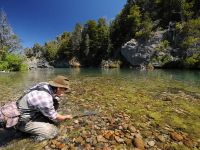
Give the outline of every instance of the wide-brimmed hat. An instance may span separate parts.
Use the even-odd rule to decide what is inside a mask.
[[[51,86],[63,88],[70,89],[69,86],[69,81],[67,77],[59,75],[60,76],[56,76],[52,81],[49,81],[49,83]]]

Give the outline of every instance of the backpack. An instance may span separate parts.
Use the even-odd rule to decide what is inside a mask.
[[[16,102],[10,102],[10,103],[3,105],[5,106],[0,107],[0,127],[6,128],[10,128],[16,125],[18,122],[20,115],[20,113],[17,107]]]

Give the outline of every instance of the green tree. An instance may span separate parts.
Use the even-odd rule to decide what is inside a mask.
[[[122,10],[118,16],[111,22],[110,29],[110,36],[111,44],[113,49],[111,51],[111,56],[114,57],[124,43],[135,37],[135,34],[139,29],[141,22],[141,16],[140,7],[137,5],[136,5],[134,1],[130,0],[128,0],[127,3]]]
[[[82,58],[80,59],[84,60],[88,60],[83,62],[86,66],[90,66],[94,65],[96,52],[98,48],[97,44],[98,36],[97,24],[95,20],[89,20],[84,26],[82,37],[83,37],[82,46],[82,50],[81,48],[82,54],[86,54],[85,52],[87,47],[88,48],[90,49],[86,51],[89,51],[86,57],[87,58],[83,58],[86,55],[82,55]],[[87,34],[89,38],[89,42],[88,43],[87,39],[88,41]],[[89,47],[85,44],[89,43]]]
[[[71,42],[71,47],[73,55],[74,56],[78,58],[80,57],[79,55],[80,51],[80,47],[82,39],[82,34],[83,26],[82,28],[81,24],[77,23],[73,32],[72,31]]]
[[[57,53],[57,59],[63,59],[67,58],[65,59],[69,58],[68,59],[72,58],[72,53],[73,53],[71,48],[70,47],[71,33],[67,32],[64,32],[61,36],[57,37],[58,45],[59,47]]]
[[[84,42],[85,44],[84,55],[87,57],[89,53],[90,45],[90,39],[88,34],[86,34]]]
[[[143,22],[142,20],[140,28],[138,32],[136,32],[136,37],[144,40],[145,42],[150,38],[153,27],[153,22],[149,16],[149,15],[150,14],[146,13],[144,15]]]
[[[33,56],[37,57],[35,58],[40,58],[44,56],[44,50],[42,46],[38,43],[37,43],[35,44],[34,44],[32,48]]]
[[[105,18],[99,18],[97,28],[97,47],[95,55],[95,65],[100,65],[100,64],[102,60],[103,59],[107,56],[107,52],[109,43],[109,27],[107,23],[106,22]]]
[[[57,54],[59,47],[59,45],[57,41],[51,41],[47,43],[46,42],[44,47],[46,51],[46,57],[48,61],[52,62],[56,60],[57,58]]]

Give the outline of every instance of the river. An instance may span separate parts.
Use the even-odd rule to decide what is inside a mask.
[[[130,115],[132,122],[141,132],[144,137],[150,137],[153,133],[157,135],[161,135],[164,137],[168,144],[174,142],[169,137],[171,131],[175,131],[184,135],[193,141],[200,144],[200,84],[200,71],[196,70],[164,70],[142,71],[127,69],[102,69],[92,68],[88,69],[78,68],[73,69],[69,68],[66,69],[43,70],[24,72],[20,72],[0,73],[0,102],[5,103],[8,101],[13,101],[20,97],[23,91],[39,82],[47,82],[57,75],[64,75],[69,78],[72,90],[71,94],[68,95],[68,99],[71,105],[70,107],[76,108],[80,105],[79,109],[83,106],[92,109],[98,109],[108,115],[113,114],[118,111],[122,111]],[[62,110],[67,110],[70,105],[63,103]],[[178,146],[181,146],[179,141]]]
[[[191,92],[196,92],[200,93],[199,89],[200,85],[200,71],[182,70],[162,70],[146,71],[142,71],[126,69],[84,69],[74,68],[76,69],[64,68],[66,69],[43,70],[38,71],[20,72],[0,73],[0,101],[4,101],[9,100],[14,97],[14,98],[18,96],[16,94],[20,93],[27,88],[39,82],[42,82],[50,80],[57,75],[61,74],[67,76],[73,80],[80,78],[89,77],[102,77],[106,78],[111,77],[113,82],[120,78],[128,82],[126,84],[137,84],[139,88],[144,88],[144,83],[146,89],[150,88],[151,90],[154,86],[156,93],[156,85],[161,84],[163,88],[176,88],[177,83],[180,87]],[[153,82],[155,85],[152,85]]]

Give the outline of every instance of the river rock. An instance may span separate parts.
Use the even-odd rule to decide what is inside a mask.
[[[84,147],[85,150],[91,150],[92,148],[90,144],[85,144]]]
[[[103,148],[103,150],[111,150],[111,149],[106,143]]]
[[[98,143],[103,142],[107,142],[107,141],[102,135],[98,135],[97,137],[97,141]]]
[[[124,139],[119,137],[120,136],[116,136],[114,137],[117,142],[120,143],[124,143]]]
[[[165,142],[166,140],[164,136],[162,135],[160,135],[156,137],[157,140],[161,142]]]
[[[79,120],[74,120],[74,123],[77,124],[79,123]]]
[[[85,143],[84,139],[80,136],[79,137],[75,139],[75,143],[80,143],[81,145],[85,144]]]
[[[178,141],[182,141],[183,140],[183,136],[182,135],[177,133],[178,132],[171,132],[170,135],[173,140]]]
[[[152,147],[153,146],[155,145],[155,141],[151,140],[153,141],[148,141],[147,144]]]
[[[128,128],[129,131],[133,133],[137,131],[135,127],[131,125],[129,125]]]
[[[192,141],[193,140],[191,140],[187,138],[188,139],[185,139],[183,140],[183,144],[190,148],[193,148],[194,144]]]
[[[127,138],[125,138],[125,141],[124,141],[127,146],[131,146],[132,144],[132,140]]]
[[[137,137],[133,140],[133,143],[135,147],[140,149],[143,150],[144,150],[144,143],[142,139]]]
[[[114,135],[114,131],[108,130],[106,131],[105,131],[103,135],[105,138],[109,140],[109,139],[112,140],[114,136],[112,135]]]

